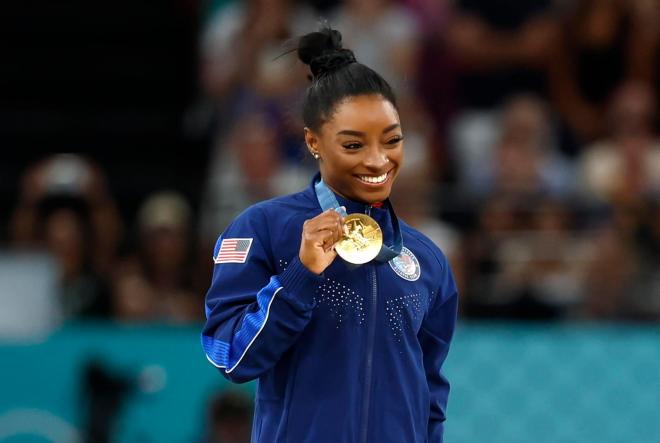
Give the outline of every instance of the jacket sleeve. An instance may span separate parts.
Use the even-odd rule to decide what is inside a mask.
[[[443,443],[443,436],[445,415],[450,385],[442,371],[442,366],[447,356],[456,323],[458,303],[458,295],[456,285],[449,264],[444,256],[442,256],[439,288],[432,305],[423,323],[419,334],[419,338],[423,354],[423,361],[430,394],[430,411],[428,433],[428,443]]]
[[[274,366],[285,352],[293,345],[312,317],[314,291],[321,278],[307,269],[296,256],[280,274],[274,275],[270,247],[270,239],[264,213],[253,206],[236,219],[219,238],[214,249],[214,266],[212,282],[206,296],[205,311],[207,320],[201,335],[202,345],[208,359],[225,377],[234,382],[241,383],[257,378]],[[242,240],[240,249],[247,249],[247,257],[227,251],[227,246],[235,240]]]

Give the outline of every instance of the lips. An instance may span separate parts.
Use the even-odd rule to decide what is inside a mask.
[[[356,175],[356,178],[365,184],[370,185],[381,185],[387,182],[391,175],[392,170],[380,175]]]

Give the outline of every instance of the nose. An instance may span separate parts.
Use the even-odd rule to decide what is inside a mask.
[[[364,166],[370,170],[376,172],[385,172],[384,170],[389,162],[390,161],[386,151],[379,146],[372,146],[365,150],[365,156],[363,160]]]

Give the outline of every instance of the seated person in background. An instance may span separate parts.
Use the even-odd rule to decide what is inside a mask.
[[[495,191],[510,194],[525,195],[546,194],[556,196],[565,196],[573,191],[572,163],[560,153],[551,114],[546,102],[535,96],[523,94],[511,97],[502,107],[497,116],[475,124],[465,121],[457,123],[455,127],[453,149],[459,171],[459,183],[470,194],[475,197],[486,197]],[[489,130],[481,126],[482,123],[488,124]]]
[[[565,202],[541,197],[521,199],[502,194],[495,194],[482,204],[482,208],[478,215],[478,224],[466,241],[467,269],[466,288],[462,311],[467,317],[533,319],[557,319],[571,316],[583,300],[584,273],[589,256],[585,250],[585,240],[574,231],[571,209]]]
[[[609,132],[608,136],[586,147],[580,159],[579,177],[583,192],[588,198],[603,202],[626,201],[637,201],[643,196],[660,193],[660,141],[654,127],[657,110],[653,88],[646,83],[630,82],[621,85],[614,95],[609,110],[608,123]]]
[[[249,0],[226,3],[208,18],[202,33],[200,53],[201,85],[206,98],[214,107],[213,137],[200,212],[201,245],[209,245],[235,216],[246,207],[259,200],[283,193],[295,192],[306,186],[314,163],[308,160],[305,164],[303,145],[298,129],[302,124],[298,116],[292,112],[292,104],[301,100],[306,83],[306,71],[302,65],[281,56],[287,40],[303,33],[316,23],[318,17],[308,6],[292,0]],[[205,259],[213,252],[203,248]]]
[[[552,13],[553,2],[549,0],[458,0],[456,7],[456,16],[449,27],[449,36],[450,46],[459,65],[458,87],[463,106],[473,109],[491,109],[501,104],[508,97],[519,92],[531,92],[544,96],[547,88],[545,70],[545,66],[557,29],[557,23]]]
[[[54,195],[41,200],[38,207],[38,237],[41,247],[45,248],[56,260],[60,273],[59,300],[65,319],[89,317],[108,317],[110,313],[108,289],[105,280],[94,271],[92,261],[93,252],[92,245],[92,226],[90,220],[90,209],[84,200],[75,197]]]
[[[133,321],[149,321],[188,322],[200,319],[202,314],[197,308],[199,301],[194,290],[194,277],[192,261],[190,222],[191,210],[186,200],[179,193],[169,192],[161,192],[149,197],[142,206],[138,215],[138,239],[137,251],[121,263],[115,276],[113,298],[115,314],[120,320]]]
[[[103,172],[95,165],[82,157],[71,154],[58,154],[43,160],[28,168],[22,179],[19,201],[10,221],[10,247],[17,251],[25,250],[44,249],[54,256],[60,271],[60,302],[65,319],[93,316],[109,316],[110,306],[105,277],[113,264],[122,226],[115,203],[110,196]]]
[[[563,2],[565,6],[561,20],[561,31],[554,43],[548,70],[552,99],[567,124],[581,140],[592,140],[602,135],[608,128],[606,119],[608,103],[613,92],[626,79],[651,83],[657,82],[660,41],[657,23],[660,16],[660,2],[644,0],[580,0]]]

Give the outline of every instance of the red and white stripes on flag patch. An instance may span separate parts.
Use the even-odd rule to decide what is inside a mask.
[[[245,263],[253,240],[253,238],[228,238],[222,240],[221,246],[214,260],[215,264],[226,263]]]

